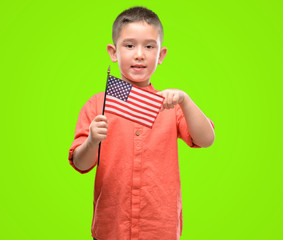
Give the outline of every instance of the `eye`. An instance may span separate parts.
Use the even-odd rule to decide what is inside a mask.
[[[152,49],[154,47],[151,45],[146,45],[147,50],[148,49]]]
[[[127,48],[131,48],[130,49],[134,47],[134,45],[132,44],[127,44],[125,45]]]

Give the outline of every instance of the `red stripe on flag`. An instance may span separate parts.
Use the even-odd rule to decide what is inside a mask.
[[[107,105],[104,106],[115,109],[121,112],[125,113],[129,115],[137,118],[140,119],[147,121],[151,123],[154,123],[154,121],[140,116],[136,115],[132,113],[130,113],[126,111],[115,106],[105,104]]]
[[[147,127],[152,128],[152,125],[148,125],[143,122],[137,121],[139,120],[129,118],[121,114],[114,112],[113,112],[110,110],[105,110],[105,112],[111,113],[115,115],[117,115],[121,117],[125,118],[131,121],[134,121],[138,123]]]
[[[133,92],[135,94],[148,99],[157,103],[162,104],[163,102],[163,98],[162,100],[158,100],[149,96],[136,91],[133,89],[130,91]]]
[[[130,101],[128,98],[127,103],[129,103],[138,107],[146,110],[151,112],[155,114],[158,114],[158,111],[153,110],[146,107],[140,105],[136,103],[131,101],[131,99]],[[154,117],[156,117],[155,115]]]
[[[155,105],[140,99],[133,96],[129,95],[128,101],[129,99],[133,99],[137,101],[145,104],[158,109],[159,107]],[[158,112],[159,111],[151,110],[152,111]]]
[[[113,99],[111,99],[107,98],[107,101],[112,102],[117,104],[122,105],[122,106],[127,108],[138,113],[140,113],[147,116],[154,118],[155,118],[157,117],[150,114],[146,113],[135,108],[133,108],[127,105],[127,103],[122,103]],[[110,104],[109,107],[111,106]]]

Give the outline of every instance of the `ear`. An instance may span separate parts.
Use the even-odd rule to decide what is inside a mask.
[[[108,44],[107,47],[107,51],[109,54],[112,62],[117,62],[116,48],[115,45],[111,44]]]
[[[163,61],[167,53],[167,48],[166,47],[162,47],[160,50],[160,52],[158,62],[159,65],[162,64]]]

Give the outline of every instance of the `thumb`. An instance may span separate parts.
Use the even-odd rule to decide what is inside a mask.
[[[157,92],[155,93],[158,94],[159,96],[166,97],[164,96],[162,91]],[[159,111],[160,111],[160,112],[164,110],[163,104],[162,103]]]
[[[163,91],[160,91],[155,93],[161,96],[163,96],[164,92],[163,94]]]

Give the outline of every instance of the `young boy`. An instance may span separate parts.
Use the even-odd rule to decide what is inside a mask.
[[[114,23],[112,36],[114,45],[108,44],[107,50],[113,62],[118,62],[122,80],[164,97],[163,107],[151,129],[139,124],[109,113],[102,115],[104,92],[96,94],[88,100],[81,110],[79,116],[75,131],[75,137],[69,152],[69,162],[78,171],[82,173],[88,172],[97,164],[98,148],[100,141],[102,143],[100,163],[96,171],[94,194],[94,211],[92,225],[92,235],[94,239],[103,240],[176,240],[180,238],[182,231],[182,206],[180,177],[177,146],[177,138],[181,138],[191,147],[207,147],[213,144],[214,138],[213,124],[202,112],[185,92],[177,89],[168,89],[158,92],[149,81],[158,64],[161,64],[167,52],[166,47],[161,47],[163,38],[163,28],[157,15],[150,10],[142,7],[135,7],[124,11],[117,18]]]

